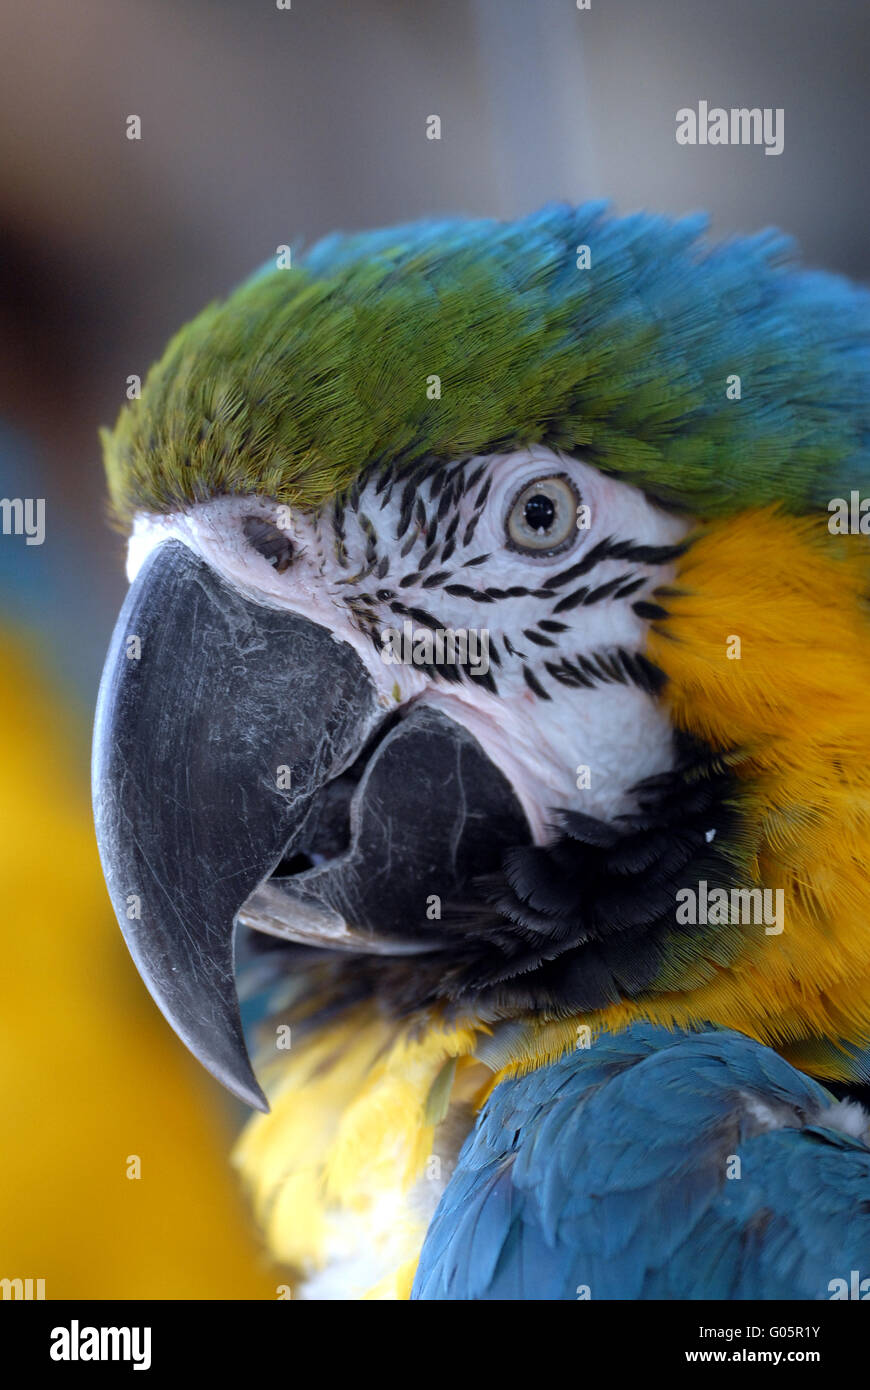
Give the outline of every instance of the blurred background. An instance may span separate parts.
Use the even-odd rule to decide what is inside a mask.
[[[806,262],[868,278],[867,96],[870,13],[862,0],[593,0],[587,11],[567,0],[295,0],[286,8],[260,0],[2,0],[0,22],[0,498],[45,498],[46,543],[0,534],[0,798],[2,893],[0,1212],[0,1278],[45,1278],[47,1297],[273,1297],[281,1275],[266,1265],[226,1159],[242,1117],[193,1064],[156,1013],[124,952],[102,888],[90,827],[87,784],[89,724],[103,654],[124,589],[122,539],[107,528],[96,428],[114,422],[131,373],[142,377],[174,329],[287,243],[302,249],[324,233],[448,213],[513,217],[549,201],[609,197],[617,210],[708,211],[717,236],[775,224],[795,237]],[[784,152],[772,158],[761,147],[677,146],[674,113],[701,100],[713,105],[784,108]],[[427,116],[441,117],[442,139],[426,139]],[[141,119],[141,140],[125,137],[130,114]],[[127,1177],[131,1155],[141,1157],[141,1179]]]

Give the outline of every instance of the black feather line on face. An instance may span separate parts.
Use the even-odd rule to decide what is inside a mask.
[[[344,508],[339,502],[334,509],[331,520],[334,542],[334,551],[338,564],[343,568],[347,568],[348,560],[345,542],[344,523]]]
[[[633,611],[640,617],[647,620],[655,621],[667,618],[670,613],[660,605],[642,600],[632,604]]]
[[[395,539],[400,540],[405,534],[411,522],[416,492],[413,482],[409,481],[404,486],[400,500],[400,512],[396,528]]]
[[[445,486],[441,495],[436,515],[436,519],[441,522],[447,514],[454,501],[455,488],[453,483],[448,483]],[[453,519],[458,526],[458,512]]]
[[[624,574],[598,586],[587,594],[583,600],[583,606],[590,606],[612,595],[624,584],[634,577],[630,574]]]
[[[549,648],[555,648],[557,643],[543,634],[532,629],[524,629],[523,634],[527,639],[537,646]]]
[[[418,563],[418,570],[422,573],[428,568],[434,559],[438,551],[438,544],[430,542],[420,559]]]
[[[569,611],[583,603],[589,592],[588,586],[582,586],[571,594],[565,596],[555,604],[552,611],[554,614]]]
[[[456,548],[456,542],[455,537],[452,537],[444,543],[440,558],[442,562],[447,562],[453,554]]]
[[[462,483],[462,494],[474,488],[483,475],[488,465],[486,460],[469,474],[464,475]]]
[[[446,630],[446,625],[442,620],[415,606],[407,606],[398,601],[394,601],[390,603],[390,610],[397,615],[409,618],[421,626],[435,631],[439,629]]]
[[[522,673],[527,686],[535,695],[544,700],[548,701],[552,698],[540,683],[531,670],[527,665],[523,665],[522,669]]]
[[[586,574],[605,559],[627,559],[643,564],[658,566],[671,563],[685,553],[688,545],[654,546],[640,544],[632,540],[617,541],[612,537],[607,537],[590,548],[579,562],[544,581],[544,589],[558,588]]]

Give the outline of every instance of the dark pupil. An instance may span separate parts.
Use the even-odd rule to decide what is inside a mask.
[[[552,500],[544,494],[538,493],[529,498],[524,507],[524,518],[530,528],[537,531],[550,529],[555,517],[555,506]]]

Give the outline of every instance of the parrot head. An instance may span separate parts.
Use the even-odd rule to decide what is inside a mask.
[[[860,704],[867,677],[866,562],[859,538],[831,536],[827,503],[867,475],[868,324],[864,296],[833,278],[792,270],[775,235],[708,248],[699,219],[613,218],[600,207],[549,209],[517,223],[450,221],[326,239],[293,268],[266,269],[179,332],[104,442],[113,513],[128,535],[129,591],[111,642],[99,697],[94,740],[94,806],[104,872],[119,922],[141,974],[174,1029],[216,1077],[252,1105],[265,1105],[245,1047],[234,975],[235,924],[287,943],[287,970],[330,959],[348,990],[373,996],[397,1016],[465,1018],[487,1029],[511,1026],[530,1058],[568,1046],[580,1021],[611,1028],[635,1019],[739,1027],[831,1072],[870,1038],[868,895],[853,860],[865,826],[870,723]],[[723,911],[679,914],[678,894],[782,891],[782,923]]]

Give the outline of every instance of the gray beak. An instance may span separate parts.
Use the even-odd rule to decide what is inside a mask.
[[[216,1078],[251,1106],[268,1109],[246,1050],[234,977],[235,920],[309,945],[394,954],[425,952],[435,945],[426,894],[460,892],[474,875],[497,868],[503,848],[529,839],[526,820],[509,784],[465,729],[439,713],[419,707],[393,726],[363,663],[351,646],[304,617],[258,604],[231,587],[180,541],[167,541],[154,551],[131,586],[112,637],[98,697],[93,750],[93,796],[98,845],[113,907],[134,961],[155,1000],[178,1035]],[[302,851],[314,852],[305,872],[272,878],[283,858]]]
[[[233,590],[185,546],[173,540],[154,551],[130,589],[111,640],[98,699],[93,752],[93,794],[98,843],[112,904],[134,960],[158,1005],[183,1041],[215,1076],[248,1104],[268,1108],[251,1066],[243,1036],[233,970],[233,924],[240,905],[277,864],[296,824],[305,818],[314,790],[349,763],[383,716],[373,684],[353,650],[307,619],[259,606]]]

